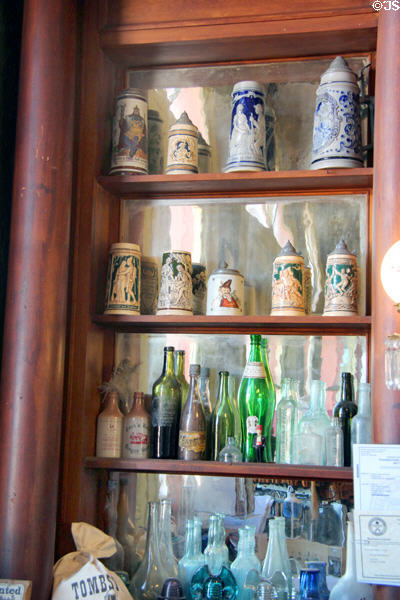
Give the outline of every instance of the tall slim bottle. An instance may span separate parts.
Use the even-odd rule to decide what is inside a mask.
[[[269,533],[267,550],[263,564],[261,573],[264,578],[272,579],[272,581],[280,584],[277,596],[278,600],[290,600],[289,585],[291,586],[291,577],[287,572],[286,562],[283,553],[283,546],[280,539],[282,532],[276,519],[269,519]]]
[[[247,575],[250,570],[256,570],[259,574],[261,571],[261,564],[255,553],[255,527],[246,526],[238,529],[239,534],[238,551],[236,559],[231,563],[231,570],[235,578],[238,585],[239,592],[237,596],[238,600],[252,600],[253,596],[253,592],[249,589],[245,589],[244,585],[246,580]]]
[[[274,401],[269,404],[269,408],[268,421],[270,423],[269,428],[265,435],[267,442],[267,446],[271,443],[271,462],[273,459],[273,451],[275,444],[272,434],[272,429],[275,411],[276,401],[276,392],[275,387],[273,382],[269,365],[268,356],[268,341],[266,336],[261,336],[261,356],[264,366],[266,374],[267,387],[269,396]]]
[[[266,442],[263,454],[263,461],[272,462],[271,441],[272,424],[275,407],[275,392],[272,380],[268,381],[261,354],[261,335],[254,334],[250,336],[251,342],[249,357],[241,380],[238,394],[242,433],[242,446],[243,460],[247,462],[257,462],[256,451],[253,445],[253,440],[257,433],[257,425],[261,424]]]
[[[293,463],[293,441],[297,417],[297,406],[292,391],[292,380],[288,378],[284,378],[282,382],[282,390],[281,399],[277,406],[276,413],[276,449],[275,462],[289,464]]]
[[[171,500],[168,498],[162,498],[160,501],[159,530],[159,535],[160,551],[161,557],[165,570],[169,577],[177,577],[177,560],[174,554],[172,545],[171,522]]]
[[[186,401],[187,396],[189,389],[189,384],[186,379],[184,374],[185,362],[185,350],[175,350],[175,373],[178,380],[181,386],[181,407],[182,409]]]
[[[219,371],[219,382],[217,400],[212,416],[212,431],[211,440],[212,444],[211,451],[211,460],[218,460],[219,453],[227,444],[228,437],[234,437],[235,431],[235,422],[233,410],[229,396],[228,389],[228,383],[229,371]]]
[[[371,404],[370,399],[370,383],[359,383],[358,404],[358,413],[352,418],[351,427],[351,436],[352,444],[358,444],[362,443],[368,444],[372,442]]]
[[[189,372],[190,376],[190,382],[188,395],[180,419],[178,450],[178,458],[184,460],[199,460],[204,459],[206,447],[206,422],[198,384],[198,380],[200,373],[200,365],[191,363]]]
[[[191,596],[190,589],[190,585],[194,572],[204,565],[204,557],[201,551],[201,521],[197,519],[188,519],[186,523],[185,551],[183,556],[178,563],[178,577],[181,582],[182,583],[186,600],[190,600]]]
[[[204,552],[204,557],[205,563],[208,567],[211,574],[217,575],[221,570],[223,566],[229,568],[228,549],[223,538],[223,534],[221,530],[221,523],[218,515],[210,515],[209,521],[208,538],[208,542]]]
[[[152,454],[153,458],[176,458],[177,454],[181,400],[181,387],[175,375],[174,366],[174,347],[164,347],[164,360],[163,369],[161,375],[153,384],[152,395]]]
[[[209,460],[211,455],[212,439],[212,412],[213,412],[211,400],[209,379],[210,375],[210,369],[207,367],[201,367],[200,372],[200,385],[199,383],[201,397],[205,416],[206,420],[206,451],[205,458]]]
[[[343,450],[344,466],[351,466],[351,420],[357,413],[357,406],[354,401],[353,380],[353,375],[348,372],[342,373],[341,395],[340,400],[335,406],[333,410],[333,416],[339,418],[339,424],[343,432]]]

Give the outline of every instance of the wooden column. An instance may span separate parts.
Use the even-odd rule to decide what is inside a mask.
[[[382,10],[379,17],[376,74],[376,106],[374,152],[374,231],[372,269],[372,289],[373,393],[374,442],[400,444],[400,391],[389,391],[385,385],[384,362],[384,343],[387,336],[400,329],[400,316],[382,287],[380,279],[380,266],[384,255],[390,246],[400,238],[400,111],[399,107],[400,89],[400,62],[399,58],[400,38],[400,12]],[[381,600],[391,600],[400,597],[399,588],[378,586],[375,597]]]
[[[43,600],[49,597],[54,554],[64,377],[64,362],[67,316],[67,301],[70,243],[71,190],[72,185],[76,55],[76,6],[74,1],[56,0],[25,0],[22,44],[12,216],[0,410],[0,571],[2,578],[33,579],[33,599]]]

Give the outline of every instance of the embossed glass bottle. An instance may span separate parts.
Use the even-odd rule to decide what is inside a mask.
[[[189,389],[189,384],[186,379],[184,374],[185,362],[185,350],[175,350],[175,373],[178,380],[181,386],[181,407],[183,407],[186,401],[187,396]]]
[[[199,460],[204,459],[206,447],[206,422],[198,384],[198,378],[200,374],[200,365],[196,364],[190,364],[190,382],[188,395],[181,414],[179,431],[178,454],[178,458],[184,460]]]
[[[253,445],[253,440],[257,432],[257,425],[261,424],[266,442],[263,454],[263,460],[268,462],[272,461],[271,444],[271,436],[272,424],[275,406],[275,392],[271,378],[268,382],[261,354],[261,336],[254,333],[251,337],[251,344],[249,356],[239,387],[239,407],[242,431],[242,450],[244,462],[257,462],[256,451]]]
[[[219,452],[226,446],[228,438],[234,436],[235,432],[235,424],[234,415],[228,392],[228,379],[229,375],[228,371],[219,371],[219,382],[217,400],[212,416],[212,432],[211,439],[212,443],[211,450],[211,460],[218,460]]]
[[[183,556],[178,563],[178,577],[181,582],[182,583],[186,600],[190,600],[190,585],[193,575],[200,567],[204,565],[204,557],[201,551],[201,521],[198,519],[188,519],[186,523],[185,552]]]
[[[297,419],[297,406],[292,391],[292,380],[288,378],[284,378],[282,382],[282,390],[281,399],[277,406],[276,413],[276,449],[275,462],[289,464],[293,463],[293,440],[295,431],[295,427]]]
[[[181,387],[175,375],[174,366],[174,347],[164,347],[164,360],[163,369],[161,375],[153,385],[152,394],[152,454],[153,458],[176,458],[177,454],[179,425],[181,402]]]
[[[251,590],[244,587],[247,575],[250,570],[255,569],[259,574],[261,571],[261,564],[255,553],[255,527],[247,526],[243,528],[239,528],[239,534],[238,551],[236,559],[231,563],[231,570],[237,582],[239,591],[238,596],[238,600],[252,600],[253,594]]]

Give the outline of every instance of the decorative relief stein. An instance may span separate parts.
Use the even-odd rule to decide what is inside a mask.
[[[317,90],[316,107],[314,118],[314,127],[311,169],[351,167],[363,167],[361,140],[360,108],[359,97],[359,88],[357,84],[357,76],[348,66],[346,62],[342,57],[338,56],[330,65],[327,71],[322,75],[320,85]]]
[[[141,173],[147,174],[148,170],[148,164],[147,115],[147,101],[145,93],[138,89],[130,88],[125,90],[117,97],[115,114],[113,121],[112,144],[112,151],[110,175],[125,175]]]
[[[349,251],[344,241],[342,239],[337,245],[335,249],[327,258],[326,270],[325,301],[324,316],[350,316],[358,314],[358,282],[356,256]]]
[[[205,300],[207,287],[206,282],[206,268],[204,265],[197,263],[192,263],[192,289],[193,295],[192,299],[193,307],[193,314],[197,314],[201,315],[205,314]]]
[[[266,170],[266,128],[264,104],[264,90],[262,85],[253,81],[243,81],[235,84],[232,93],[232,107],[229,155],[225,172],[242,171],[261,171]]]
[[[207,315],[243,315],[244,291],[244,277],[238,270],[227,268],[229,266],[225,262],[223,267],[213,271],[208,280],[207,299]]]
[[[148,113],[148,170],[149,174],[162,174],[164,171],[164,161],[162,143],[162,119],[161,119],[158,111],[149,108]]]
[[[198,173],[208,173],[210,170],[210,165],[211,149],[199,131],[198,134]]]
[[[179,119],[169,128],[168,137],[168,146],[166,174],[189,174],[198,172],[198,129],[191,121],[186,112],[183,112]]]
[[[282,250],[279,256],[277,256],[273,264],[272,287],[272,304],[271,315],[296,316],[301,315],[305,315],[304,265],[303,257],[298,253],[289,241],[288,241]]]
[[[157,259],[150,257],[142,257],[141,264],[141,283],[140,306],[140,310],[141,314],[156,314],[158,296],[159,282],[159,268]]]
[[[192,315],[192,276],[191,253],[183,251],[171,251],[163,254],[161,273],[161,278],[157,310],[157,315]]]
[[[140,249],[138,245],[129,243],[116,243],[111,246],[108,270],[107,285],[105,307],[105,314],[140,314]]]

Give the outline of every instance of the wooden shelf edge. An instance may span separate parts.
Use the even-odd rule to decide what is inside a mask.
[[[327,480],[331,481],[342,480],[353,481],[353,471],[351,467],[333,467],[306,465],[292,465],[269,463],[226,463],[211,461],[187,461],[167,459],[135,459],[87,457],[84,462],[85,467],[91,469],[102,469],[116,471],[179,474],[193,474],[209,476],[262,478],[309,480]]]
[[[104,189],[119,196],[162,197],[172,196],[177,197],[183,194],[191,196],[209,194],[268,193],[333,191],[340,192],[371,189],[373,182],[373,168],[358,168],[356,169],[332,169],[296,171],[269,171],[253,173],[212,173],[192,175],[158,175],[112,176],[104,175],[98,177],[98,182]]]
[[[147,315],[128,316],[124,315],[103,315],[92,315],[92,321],[98,325],[105,327],[112,327],[119,331],[138,333],[164,333],[168,332],[183,333],[229,333],[244,334],[257,333],[305,335],[309,334],[332,335],[356,335],[369,333],[371,326],[371,316],[343,317],[325,317],[318,315],[299,317],[251,316],[221,317],[199,315],[193,316],[169,316]]]

